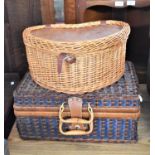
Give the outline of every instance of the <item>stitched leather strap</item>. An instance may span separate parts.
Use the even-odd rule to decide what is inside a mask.
[[[58,63],[57,61],[58,67],[58,74],[60,74],[62,70],[62,65],[65,58],[67,54],[63,53],[61,53],[58,57],[58,61],[57,59]]]
[[[68,99],[68,103],[71,115],[71,118],[82,118],[82,99],[77,97],[72,97]],[[78,128],[84,130],[87,128],[82,124],[74,124],[74,123],[70,125],[70,129],[77,129]]]
[[[59,132],[64,135],[85,135],[90,134],[93,130],[93,126],[94,114],[92,109],[90,105],[89,103],[88,105],[88,110],[90,117],[89,115],[89,120],[85,119],[78,118],[74,118],[64,119],[62,115],[63,115],[64,109],[64,103],[60,106],[59,111]],[[70,125],[69,130],[65,131],[63,130],[63,126],[64,122],[66,124],[71,124],[71,127]]]
[[[76,62],[76,58],[72,55],[70,55],[66,53],[61,53],[58,57],[57,61],[59,62],[57,62],[58,66],[57,69],[58,67],[58,73],[59,75],[62,71],[62,66],[64,61],[65,61],[70,64],[75,63]]]
[[[72,97],[68,99],[69,108],[71,113],[71,117],[74,118],[82,118],[82,99],[80,98],[74,97]]]

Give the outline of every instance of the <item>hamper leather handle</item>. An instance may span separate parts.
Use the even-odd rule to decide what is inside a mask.
[[[94,116],[93,111],[89,103],[88,106],[88,111],[90,115],[90,116],[89,120],[78,118],[76,118],[64,119],[62,116],[64,109],[64,103],[60,106],[59,113],[59,130],[61,134],[66,135],[85,135],[90,134],[93,130],[93,122]],[[82,130],[77,130],[63,131],[62,127],[64,123],[71,124],[71,123],[78,124],[89,125],[89,129],[88,131]]]
[[[70,54],[65,53],[60,53],[62,54],[59,54],[57,61],[58,61],[57,65],[58,63],[57,69],[58,67],[58,74],[60,74],[62,70],[62,65],[64,61],[70,64],[77,62],[76,61],[76,60],[75,56],[74,56]]]

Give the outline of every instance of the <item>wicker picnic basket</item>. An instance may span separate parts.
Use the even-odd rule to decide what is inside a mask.
[[[122,78],[114,84],[96,91],[90,93],[71,95],[63,93],[60,93],[41,87],[32,80],[29,73],[26,74],[24,78],[16,89],[14,93],[14,112],[16,116],[16,121],[18,130],[21,137],[25,139],[42,139],[65,141],[97,142],[135,142],[137,139],[137,126],[138,120],[140,116],[140,104],[138,86],[138,81],[133,64],[130,62],[126,62],[126,68],[124,76],[120,77]]]
[[[81,94],[87,92],[91,92],[98,89],[105,87],[119,80],[124,73],[125,65],[126,44],[128,36],[130,32],[130,28],[128,24],[124,22],[108,20],[109,21],[101,21],[91,22],[79,24],[55,24],[38,26],[30,27],[24,30],[23,35],[29,66],[30,73],[34,81],[41,86],[58,92],[62,92],[72,94]]]

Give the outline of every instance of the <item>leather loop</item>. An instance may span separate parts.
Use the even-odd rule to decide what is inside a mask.
[[[82,118],[82,99],[77,97],[72,97],[68,99],[68,103],[71,115],[71,118]],[[73,130],[74,129],[79,128],[84,130],[85,129],[87,128],[84,128],[84,125],[76,123],[72,123],[69,128]]]
[[[90,115],[90,116],[89,120],[78,118],[63,119],[62,115],[64,111],[64,103],[60,106],[59,113],[59,130],[61,134],[66,135],[85,135],[90,134],[93,130],[93,122],[94,116],[93,111],[90,105],[88,103],[88,111]],[[70,131],[64,131],[63,128],[63,123],[70,124],[71,124],[71,123],[75,125],[75,127],[79,127],[78,128],[74,128],[69,130]],[[83,129],[82,130],[81,125],[85,125],[89,126],[88,130]]]
[[[76,58],[73,56],[66,53],[62,53],[58,56],[57,61],[58,67],[57,65],[58,70],[58,74],[60,74],[62,71],[62,66],[64,61],[70,64],[75,63],[76,62]]]
[[[61,53],[58,57],[57,62],[58,66],[57,64],[58,72],[58,74],[60,74],[62,70],[62,65],[64,60],[66,56],[66,54],[65,53]]]
[[[68,103],[71,114],[71,118],[82,118],[82,99],[80,98],[74,97],[72,97],[68,99]]]

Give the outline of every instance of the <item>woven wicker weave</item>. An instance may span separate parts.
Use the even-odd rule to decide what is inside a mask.
[[[46,117],[47,118],[41,117],[18,117],[16,121],[17,121],[17,126],[20,136],[24,139],[33,139],[52,140],[63,141],[84,142],[104,142],[123,143],[136,142],[138,137],[137,136],[137,119],[133,120],[134,119],[111,119],[107,118],[107,119],[98,118],[94,120],[94,128],[93,132],[89,135],[81,136],[65,136],[60,134],[57,127],[59,123],[59,121],[58,117],[54,117],[50,118]]]
[[[50,25],[36,26],[25,29],[23,33],[24,42],[26,46],[26,49],[30,72],[32,77],[37,83],[43,87],[60,92],[68,93],[73,94],[81,94],[87,92],[91,92],[109,85],[115,82],[120,79],[124,72],[125,64],[126,43],[130,30],[129,24],[123,22],[117,21],[98,21],[96,22],[92,22],[80,24],[62,24]],[[71,64],[65,61],[62,65],[62,70],[60,74],[58,71],[58,61],[59,57],[63,52],[69,57],[74,57],[76,61]]]
[[[67,102],[67,98],[74,95],[70,95],[62,93],[58,93],[41,87],[34,82],[29,74],[26,74],[23,80],[18,87],[14,93],[14,110],[16,117],[18,130],[21,137],[25,139],[41,139],[56,140],[92,142],[135,142],[137,139],[137,124],[139,116],[140,110],[140,102],[138,96],[138,81],[135,72],[133,64],[127,61],[126,66],[126,70],[124,76],[118,81],[114,84],[108,87],[93,92],[75,96],[83,98],[83,116],[89,101],[94,113],[95,117],[93,122],[94,128],[91,134],[82,136],[65,136],[60,133],[58,128],[59,124],[58,112],[60,106],[63,102]],[[63,129],[66,130],[68,129],[68,125],[64,124]],[[66,105],[66,112],[68,113],[69,109]],[[98,114],[101,113],[101,115]]]

